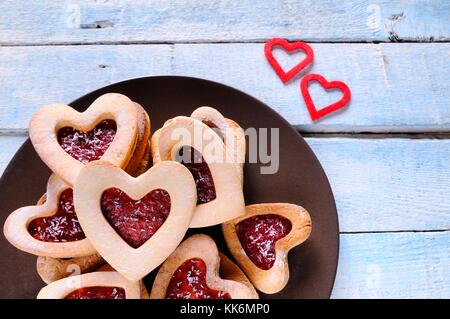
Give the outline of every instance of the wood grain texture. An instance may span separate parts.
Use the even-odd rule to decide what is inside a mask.
[[[314,151],[322,164],[332,186],[337,206],[341,232],[415,231],[434,230],[450,230],[450,198],[448,194],[450,187],[450,163],[447,159],[450,152],[450,140],[366,139],[334,138],[307,138],[307,141]],[[1,173],[26,137],[14,137],[0,136],[0,165]]]
[[[340,229],[344,232],[365,231],[433,230],[450,230],[450,163],[447,158],[450,153],[450,140],[398,139],[361,139],[339,138],[308,138],[307,142],[311,146],[324,168],[333,190],[339,214]]]
[[[370,234],[345,234],[340,237],[341,244],[338,270],[334,288],[332,298],[450,298],[450,231],[435,233],[392,233]]]
[[[313,65],[307,72],[320,74],[329,80],[342,80],[347,83],[352,92],[352,98],[348,107],[313,124],[311,121],[299,89],[299,79],[293,81],[284,86],[263,57],[263,46],[258,44],[182,45],[175,45],[175,69],[178,74],[190,74],[228,84],[257,97],[280,113],[293,125],[304,132],[394,132],[444,131],[450,129],[450,43],[437,44],[313,44],[315,55]],[[324,106],[337,100],[341,95],[324,93],[319,85],[313,86],[309,89],[317,106]]]
[[[21,136],[0,136],[0,150],[1,148],[0,157],[0,176],[1,176],[12,158],[17,151],[23,143],[23,141],[24,143],[26,138]]]
[[[47,0],[26,2],[13,0],[0,1],[0,11],[2,15],[0,22],[0,44],[44,44],[134,42],[149,42],[262,41],[272,37],[321,41],[385,41],[392,40],[435,41],[448,40],[450,36],[450,26],[448,14],[450,10],[450,2],[443,0],[428,1],[424,0],[411,1],[407,0],[396,1],[380,0],[355,0],[342,2],[337,5],[335,1],[327,0],[304,1],[290,0],[260,1],[245,0],[237,1],[227,0],[205,1],[200,0],[188,1],[135,0],[126,2],[114,0],[86,1],[88,0],[57,1]]]
[[[31,115],[40,105],[57,102],[68,102],[92,90],[111,83],[130,78],[151,75],[185,75],[209,79],[236,87],[260,99],[280,113],[293,125],[304,132],[415,132],[450,131],[450,43],[416,44],[313,44],[316,57],[310,72],[320,73],[330,80],[340,79],[346,82],[352,90],[353,97],[349,107],[314,124],[310,120],[300,92],[298,79],[284,86],[264,58],[262,44],[215,44],[60,46],[28,47],[0,47],[0,130],[20,130],[25,128]],[[322,106],[340,97],[336,93],[327,94],[314,85],[310,88],[317,106]],[[278,52],[277,56],[287,65],[295,61]]]
[[[152,74],[171,74],[171,47],[167,45],[153,45],[151,46],[63,46],[8,48],[0,48],[0,84],[2,95],[0,99],[0,127],[12,130],[22,130],[28,127],[28,122],[32,115],[40,106],[52,103],[67,103],[97,88],[125,79]]]

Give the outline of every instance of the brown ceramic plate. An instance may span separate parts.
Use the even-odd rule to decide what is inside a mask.
[[[232,118],[244,128],[279,128],[280,136],[280,160],[279,171],[273,175],[260,175],[260,168],[263,164],[246,164],[244,191],[247,204],[270,202],[287,202],[302,205],[310,212],[313,223],[312,235],[306,242],[292,250],[289,255],[290,279],[286,288],[276,295],[261,295],[262,298],[329,298],[333,286],[338,260],[339,236],[338,219],[333,195],[326,176],[319,162],[302,137],[292,128],[288,122],[266,105],[251,96],[230,87],[213,82],[194,78],[170,76],[160,76],[129,80],[108,86],[88,94],[70,104],[76,109],[82,111],[97,97],[108,92],[116,92],[124,94],[145,107],[151,119],[152,131],[162,126],[165,120],[180,115],[188,115],[198,106],[207,105],[215,107],[227,117]],[[19,207],[34,204],[45,191],[45,187],[50,171],[39,159],[28,139],[9,164],[0,181],[0,214],[2,226],[8,214]],[[35,298],[39,290],[44,284],[36,273],[36,257],[17,250],[2,235],[0,246],[0,279],[1,283],[0,298]],[[208,233],[214,237],[221,251],[228,253],[218,226],[194,231]],[[146,286],[151,288],[154,272],[145,278]]]

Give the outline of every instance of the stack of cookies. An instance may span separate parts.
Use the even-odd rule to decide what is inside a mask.
[[[66,105],[57,104],[44,106],[33,115],[29,128],[31,142],[41,159],[53,172],[48,181],[46,192],[34,206],[22,207],[11,213],[4,225],[5,237],[17,248],[37,256],[37,272],[47,285],[38,293],[38,298],[77,299],[114,299],[157,298],[196,299],[259,298],[255,288],[265,293],[275,293],[284,288],[289,278],[287,252],[307,239],[311,231],[311,221],[308,212],[300,206],[281,203],[251,205],[246,207],[243,192],[246,145],[244,131],[237,123],[210,107],[200,107],[189,116],[180,116],[167,120],[165,124],[151,135],[150,118],[142,106],[122,94],[108,93],[97,98],[82,114]],[[207,227],[220,224],[230,252],[237,264],[220,252],[212,238],[203,234],[196,234],[184,240],[187,229]],[[143,277],[159,268],[150,294],[142,281]]]

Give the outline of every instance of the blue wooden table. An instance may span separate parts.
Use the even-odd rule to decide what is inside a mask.
[[[70,101],[98,87],[129,78],[151,75],[187,75],[209,79],[236,87],[262,100],[281,114],[304,135],[321,162],[329,178],[336,198],[341,230],[340,262],[333,294],[334,298],[369,297],[395,298],[416,297],[450,298],[450,141],[447,134],[450,129],[450,2],[445,0],[369,0],[335,1],[325,0],[303,1],[293,0],[185,1],[138,0],[128,1],[54,1],[50,0],[30,1],[4,0],[0,3],[0,166],[1,172],[27,136],[27,125],[32,113],[43,104]],[[302,39],[311,42],[316,56],[311,72],[323,74],[329,79],[342,79],[349,85],[353,94],[350,108],[315,124],[310,120],[298,88],[298,80],[284,87],[263,57],[263,42],[272,37],[282,37],[292,40]],[[328,97],[324,94],[315,97],[319,105],[326,105]],[[287,66],[294,60],[278,56]]]

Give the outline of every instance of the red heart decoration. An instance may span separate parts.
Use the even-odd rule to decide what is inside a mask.
[[[294,77],[313,61],[314,55],[313,49],[306,43],[301,41],[295,42],[288,42],[287,40],[279,38],[274,38],[267,41],[264,48],[265,55],[267,59],[271,65],[282,81],[284,83],[286,83]],[[274,46],[280,46],[289,53],[290,52],[298,50],[302,50],[306,53],[306,57],[300,62],[295,66],[287,72],[285,72],[273,55],[272,51]]]
[[[312,120],[315,121],[325,116],[342,108],[347,105],[351,97],[351,92],[348,86],[344,82],[340,81],[333,81],[329,82],[322,76],[318,74],[308,74],[302,78],[300,85],[301,91]],[[340,100],[325,107],[319,110],[315,106],[310,95],[308,90],[308,86],[310,81],[316,81],[320,83],[326,90],[335,89],[342,91],[343,95]]]

